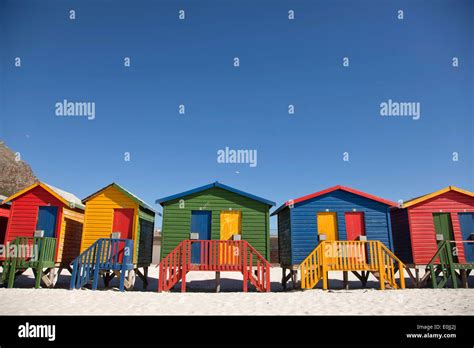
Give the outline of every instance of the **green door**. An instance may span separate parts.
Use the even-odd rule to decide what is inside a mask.
[[[435,229],[435,233],[443,235],[445,241],[455,241],[450,214],[448,213],[433,213],[433,217]],[[454,243],[450,243],[449,245],[454,262],[458,262],[457,256],[457,252],[454,252],[456,246]],[[439,245],[442,241],[438,241]]]

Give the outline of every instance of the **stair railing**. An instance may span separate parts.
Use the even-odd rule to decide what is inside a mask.
[[[321,241],[318,245],[303,261],[300,265],[301,275],[301,289],[312,289],[322,278],[323,282],[323,288],[327,290],[327,271],[357,271],[378,272],[378,276],[381,284],[381,289],[385,289],[385,282],[396,288],[405,288],[404,269],[405,266],[381,241]],[[398,270],[400,275],[399,285],[398,286],[395,274]]]
[[[70,284],[70,289],[78,289],[88,284],[92,281],[92,290],[98,289],[97,288],[101,270],[121,270],[120,290],[123,291],[123,286],[125,273],[129,265],[133,263],[133,240],[127,239],[121,239],[101,238],[96,241],[76,258],[72,261],[72,274]]]
[[[8,251],[3,266],[2,283],[8,279],[8,286],[9,288],[13,287],[15,277],[17,270],[29,268],[33,268],[36,272],[35,277],[35,288],[39,288],[40,286],[43,265],[53,266],[55,261],[56,242],[56,238],[50,237],[18,237],[6,246]]]

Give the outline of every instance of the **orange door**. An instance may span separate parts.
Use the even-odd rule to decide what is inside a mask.
[[[233,235],[241,235],[241,211],[222,211],[220,217],[220,240],[232,240]],[[220,264],[226,264],[233,265],[238,263],[239,253],[238,247],[234,246],[227,247],[222,247],[220,251]]]

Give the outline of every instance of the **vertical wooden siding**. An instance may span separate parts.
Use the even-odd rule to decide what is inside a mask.
[[[392,232],[393,233],[394,249],[396,256],[404,262],[409,264],[413,263],[413,259],[411,243],[411,237],[410,233],[408,217],[408,213],[407,209],[401,209],[397,208],[392,210],[391,209]]]
[[[138,247],[138,265],[147,265],[151,264],[152,260],[154,224],[154,215],[151,211],[140,208],[139,213],[138,234],[137,232],[139,243],[137,243]],[[142,223],[146,228],[144,232],[141,228]]]
[[[278,247],[279,263],[282,265],[291,265],[291,232],[290,211],[288,207],[278,213]]]
[[[181,198],[184,202],[184,207],[180,208],[180,199],[173,200],[165,203],[163,210],[162,241],[161,259],[167,255],[183,240],[189,239],[191,220],[191,210],[205,210],[212,211],[211,238],[215,240],[220,240],[220,215],[221,211],[238,210],[242,212],[242,239],[246,240],[264,256],[268,259],[270,250],[269,243],[269,206],[265,204],[220,188],[213,188]]]
[[[433,213],[450,213],[455,240],[462,241],[462,236],[458,216],[458,212],[474,212],[474,198],[468,196],[454,191],[450,191],[443,194],[408,208],[412,247],[414,262],[421,265],[428,263],[437,250],[437,245],[436,236],[433,218]],[[463,247],[460,247],[458,257],[460,262],[465,262],[464,251]]]
[[[58,253],[57,262],[65,263],[69,263],[80,254],[80,249],[84,218],[84,213],[67,208],[63,208],[63,215],[61,227],[61,235],[59,239]]]
[[[113,223],[114,209],[119,208],[132,208],[136,211],[134,212],[133,231],[133,236],[135,248],[133,261],[136,263],[138,246],[138,204],[131,199],[119,190],[112,186],[87,201],[85,210],[84,225],[81,244],[81,253],[94,243],[97,240],[101,238],[110,238],[112,232]]]
[[[378,240],[385,244],[389,249],[393,250],[390,232],[388,214],[388,206],[384,204],[355,194],[340,190],[338,190],[297,204],[290,210],[291,228],[291,238],[292,264],[299,264],[311,253],[318,244],[317,221],[317,213],[322,212],[336,212],[339,240],[346,240],[346,231],[345,212],[352,212],[354,208],[358,212],[363,212],[365,219],[365,227],[366,235],[368,240]]]

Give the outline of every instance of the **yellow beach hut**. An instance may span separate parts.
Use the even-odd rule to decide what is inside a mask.
[[[116,183],[112,183],[87,197],[82,201],[85,205],[84,225],[81,243],[81,253],[91,246],[100,238],[112,238],[112,233],[116,233],[115,237],[126,239],[130,239],[134,241],[134,246],[133,261],[135,273],[142,279],[145,287],[149,284],[147,280],[148,268],[151,264],[152,258],[153,238],[155,214],[155,210],[142,200],[132,193]],[[143,273],[138,269],[143,268]]]

